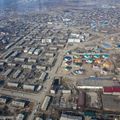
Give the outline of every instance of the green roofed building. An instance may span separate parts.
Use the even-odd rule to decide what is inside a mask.
[[[86,62],[91,64],[92,62],[93,64],[93,59],[91,58],[87,60],[86,61]]]
[[[88,54],[84,54],[84,58],[89,59],[90,57],[90,55]]]
[[[69,71],[73,68],[70,66],[68,66],[64,68],[66,71]]]
[[[106,59],[109,58],[109,54],[106,54],[102,55],[102,57]]]
[[[100,55],[99,54],[95,54],[94,57],[95,58],[100,58]]]
[[[96,115],[94,111],[85,111],[84,114],[86,116],[95,117]]]

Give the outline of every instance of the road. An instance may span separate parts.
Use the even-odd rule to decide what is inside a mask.
[[[51,85],[53,81],[55,76],[56,76],[56,73],[58,69],[62,63],[63,57],[63,52],[64,54],[63,50],[61,50],[57,58],[57,60],[55,65],[52,69],[49,74],[50,79],[49,79],[46,81],[45,81],[42,91],[38,94],[36,95],[37,101],[37,102],[42,104],[43,101],[46,95],[49,94],[50,88],[51,90]],[[39,104],[36,104],[34,107],[32,112],[28,119],[29,120],[33,120],[35,116],[34,115],[37,111],[40,106]]]
[[[14,50],[19,42],[23,40],[23,38],[25,38],[26,37],[36,29],[37,29],[38,26],[34,26],[31,30],[31,31],[24,35],[24,37],[16,38],[17,41],[15,41],[13,46],[8,49],[2,54],[1,53],[0,58],[4,58],[4,56],[9,52],[7,51],[11,51]],[[17,40],[18,39],[20,40]]]
[[[59,51],[59,52],[55,66],[53,67],[49,73],[49,79],[45,81],[44,86],[43,84],[43,89],[38,93],[37,94],[25,92],[13,90],[9,90],[2,88],[0,89],[0,93],[3,94],[19,98],[27,99],[35,103],[34,107],[33,108],[32,112],[28,119],[29,120],[33,120],[35,116],[33,115],[37,112],[41,105],[46,95],[48,95],[51,88],[51,85],[53,81],[55,76],[57,75],[56,73],[58,69],[61,65],[63,60],[63,58],[65,51],[66,47],[65,49]],[[87,44],[88,46],[91,42],[91,41],[86,42],[88,43],[83,43],[80,45],[77,46],[83,46],[83,47]],[[8,50],[12,50],[16,47],[14,46],[18,43],[16,43],[13,47]],[[104,35],[98,35],[101,36],[104,40]],[[92,42],[97,42],[96,41],[96,40],[92,40]],[[114,34],[110,36],[114,36],[117,34]],[[97,39],[99,43],[100,40],[101,39]]]
[[[53,81],[59,66],[62,64],[63,56],[63,52],[64,54],[63,50],[61,50],[57,58],[56,64],[55,65],[52,69],[49,74],[49,78],[51,79],[46,80],[43,86],[43,89],[37,94],[25,92],[13,90],[10,90],[3,88],[0,89],[0,93],[5,95],[12,96],[16,98],[20,98],[30,100],[33,102],[35,102],[35,106],[34,104],[33,110],[31,114],[28,119],[29,120],[33,120],[34,118],[34,114],[35,114],[42,103],[46,95],[49,94],[50,88],[51,90],[51,85]]]

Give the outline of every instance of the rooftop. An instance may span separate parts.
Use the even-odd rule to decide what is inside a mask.
[[[102,99],[103,105],[104,110],[113,111],[115,111],[120,112],[120,96],[110,95],[102,95]]]
[[[111,78],[111,80],[104,78],[106,79],[99,79],[95,78],[97,79],[93,78],[95,79],[88,79],[78,80],[77,85],[78,86],[90,86],[94,87],[95,86],[99,87],[110,86],[119,86],[119,83],[117,81],[113,81]]]
[[[82,120],[82,116],[74,116],[63,114],[62,115],[60,119],[61,120]]]

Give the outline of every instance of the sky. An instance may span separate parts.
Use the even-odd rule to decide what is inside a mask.
[[[120,0],[0,0],[0,10],[4,10],[4,9],[8,8],[18,11],[23,11],[28,9],[29,10],[30,8],[33,8],[37,10],[40,9],[44,10],[48,8],[48,6],[51,7],[58,5],[61,5],[65,3],[66,2],[73,4],[71,3],[77,3],[79,5],[83,4],[86,5],[99,5],[97,6],[102,5],[117,4],[119,3],[120,5]],[[32,10],[34,9],[30,9]]]
[[[13,9],[16,8],[18,10],[26,8],[34,7],[35,8],[44,8],[48,6],[49,4],[53,5],[56,4],[60,4],[60,1],[63,1],[61,0],[0,0],[0,9],[13,8]]]

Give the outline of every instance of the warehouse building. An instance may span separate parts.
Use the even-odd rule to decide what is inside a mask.
[[[102,95],[102,97],[103,109],[107,111],[118,112],[120,112],[120,97],[116,95]]]
[[[0,66],[4,66],[5,64],[5,62],[1,61],[0,62]]]
[[[52,43],[53,41],[53,40],[49,38],[47,39],[42,39],[42,43]]]
[[[25,115],[20,113],[20,114],[17,115],[16,120],[24,120],[25,116]]]
[[[94,89],[92,90],[96,89],[99,89],[103,90],[104,87],[115,86],[116,86],[120,85],[119,82],[116,81],[116,82],[111,79],[112,80],[100,79],[96,78],[94,79],[90,79],[78,80],[77,85],[76,85],[78,89]]]
[[[54,57],[55,54],[53,53],[48,52],[44,54],[46,55],[44,56],[50,57]]]
[[[80,34],[76,33],[72,33],[71,32],[70,37],[75,38],[79,38]]]
[[[4,59],[6,59],[12,55],[14,51],[9,51],[4,57]]]
[[[16,57],[21,54],[21,51],[15,51],[11,56],[12,58]]]
[[[13,69],[8,69],[8,70],[4,72],[3,76],[8,77],[13,71]]]
[[[43,87],[42,85],[39,85],[36,90],[37,92],[41,90]]]
[[[17,88],[19,85],[19,83],[11,82],[7,82],[7,86],[9,87],[13,87]]]
[[[64,94],[71,94],[71,90],[67,89],[63,89],[62,92]]]
[[[36,69],[45,71],[47,68],[46,66],[42,66],[38,65],[37,64]]]
[[[22,64],[22,68],[26,69],[30,69],[30,71],[33,67],[33,65],[28,65],[24,64],[23,66]]]
[[[31,54],[29,55],[33,54],[36,49],[37,48],[32,48],[28,51],[28,54]]]
[[[18,107],[22,107],[23,109],[26,105],[26,101],[20,100],[13,100],[11,104],[12,105]]]
[[[57,45],[58,48],[64,48],[65,46],[65,44],[59,43]]]
[[[11,67],[15,67],[16,65],[16,63],[9,63],[11,62],[7,63],[7,65]]]
[[[49,48],[50,51],[57,51],[59,49],[57,47],[51,46]]]
[[[52,84],[50,92],[53,94],[54,94],[59,90],[60,86],[60,79],[58,78],[59,79],[54,79],[53,83]]]
[[[42,73],[39,78],[39,80],[43,81],[47,79],[46,78],[48,74],[49,73],[43,72]]]
[[[5,47],[6,50],[13,46],[15,43],[13,42],[9,44]]]
[[[29,45],[33,45],[35,42],[33,39],[30,43],[29,41]]]
[[[13,77],[14,79],[19,77],[22,72],[22,70],[17,70],[13,75]]]
[[[86,97],[86,96],[85,92],[80,92],[78,97],[77,100],[77,108],[80,109],[85,107]]]
[[[40,117],[36,117],[35,120],[44,120]]]
[[[7,98],[5,98],[1,96],[0,99],[0,103],[5,104],[7,103]]]
[[[42,50],[41,49],[37,49],[34,51],[34,55],[39,55],[40,54]]]
[[[113,86],[109,87],[104,87],[103,90],[103,94],[107,94],[116,95],[120,95],[120,86]]]
[[[73,113],[69,114],[64,113],[66,114],[63,113],[60,118],[60,120],[83,120],[83,117],[79,115],[73,115],[71,114]]]
[[[14,116],[0,116],[0,119],[3,120],[14,120]]]
[[[69,38],[68,41],[68,43],[80,43],[80,39],[78,38]]]
[[[17,57],[13,60],[16,62],[25,62],[26,58],[21,58]]]
[[[23,87],[24,90],[30,90],[34,91],[35,89],[35,85],[28,85],[24,84]]]
[[[48,61],[48,65],[53,66],[55,61],[55,59],[54,58],[50,58]]]
[[[29,58],[28,61],[30,63],[37,63],[37,59],[35,59]]]
[[[31,48],[27,47],[24,49],[24,53],[27,53],[30,49]]]
[[[46,111],[50,103],[51,97],[50,96],[46,96],[43,103],[41,107],[41,110]]]
[[[59,43],[66,45],[64,44],[68,41],[64,39],[62,39],[58,41],[60,42]]]

